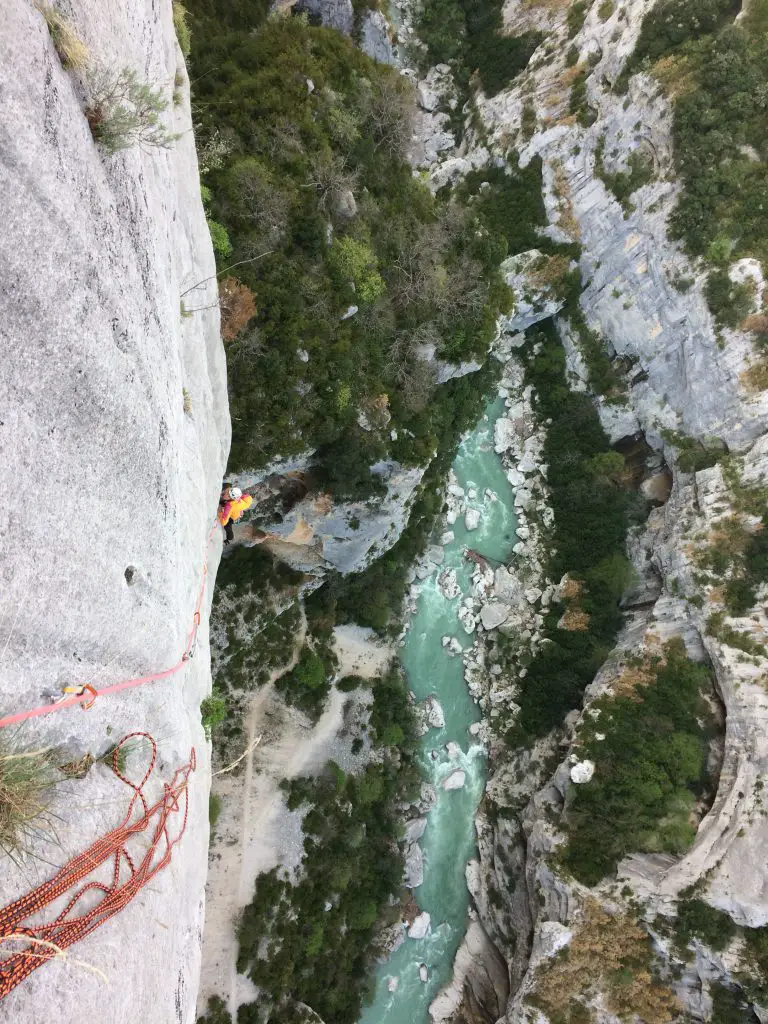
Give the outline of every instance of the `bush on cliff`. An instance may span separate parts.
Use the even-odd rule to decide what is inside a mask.
[[[583,720],[576,749],[580,758],[592,760],[596,767],[592,781],[572,787],[567,807],[569,837],[562,861],[582,883],[594,885],[611,872],[625,854],[638,851],[681,853],[690,845],[696,832],[688,819],[705,777],[706,743],[700,720],[704,718],[703,689],[709,685],[707,668],[688,659],[681,639],[667,643],[662,658],[654,658],[630,693],[601,699],[591,706],[600,712],[598,719],[588,715]]]
[[[612,647],[623,618],[617,603],[628,580],[625,552],[629,495],[606,474],[594,473],[594,468],[611,450],[593,404],[585,394],[571,392],[566,384],[564,351],[551,324],[531,331],[523,354],[526,361],[526,382],[534,387],[534,406],[540,420],[550,419],[542,459],[548,466],[548,482],[554,521],[550,547],[553,552],[547,570],[549,577],[558,581],[566,572],[585,584],[580,606],[589,618],[588,630],[570,631],[557,627],[563,608],[549,610],[543,632],[549,642],[541,646],[521,683],[520,714],[509,736],[510,742],[524,742],[557,726],[568,711],[578,706],[583,692]],[[533,352],[534,344],[541,346],[537,355]]]

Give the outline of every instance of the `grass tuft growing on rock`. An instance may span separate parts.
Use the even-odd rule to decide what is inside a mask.
[[[173,22],[180,48],[184,57],[187,58],[191,51],[191,32],[188,23],[188,12],[184,5],[176,0],[173,1]]]
[[[0,750],[0,854],[11,857],[26,853],[34,840],[49,831],[49,815],[48,810],[53,788],[58,781],[53,750],[49,748],[25,751],[18,749],[14,742],[5,741]]]
[[[39,3],[38,7],[45,20],[54,46],[65,70],[78,70],[85,69],[90,62],[90,51],[78,36],[72,23],[49,4]]]

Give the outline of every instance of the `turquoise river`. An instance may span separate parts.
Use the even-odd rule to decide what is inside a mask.
[[[456,637],[465,649],[473,643],[456,617],[462,600],[471,592],[472,565],[463,555],[468,546],[491,559],[507,559],[515,542],[513,494],[493,445],[494,422],[505,411],[501,397],[489,405],[475,430],[462,442],[452,468],[461,487],[465,489],[467,505],[481,512],[479,528],[468,532],[461,515],[451,528],[455,539],[445,546],[445,563],[421,584],[421,592],[401,656],[410,686],[419,702],[433,693],[441,703],[445,718],[444,729],[431,728],[422,740],[421,759],[424,777],[435,786],[439,797],[431,811],[421,844],[424,860],[424,882],[414,893],[421,909],[431,915],[431,932],[423,939],[407,939],[377,971],[374,1002],[363,1012],[360,1024],[427,1024],[429,1004],[451,977],[454,957],[467,928],[469,896],[465,880],[465,866],[475,853],[474,816],[487,779],[484,751],[469,733],[469,726],[480,717],[463,678],[463,658],[450,655],[442,646],[442,636]],[[438,589],[437,576],[446,568],[455,568],[462,595],[449,602]],[[445,791],[440,783],[459,766],[466,772],[466,784],[460,789]],[[460,745],[462,753],[451,761],[445,748],[451,740]],[[424,984],[419,977],[419,965],[427,964],[430,979]]]

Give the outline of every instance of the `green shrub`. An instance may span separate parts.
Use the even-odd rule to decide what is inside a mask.
[[[758,1019],[752,1010],[750,1002],[746,999],[741,991],[737,989],[732,990],[721,984],[715,983],[710,985],[710,992],[713,1004],[712,1021],[718,1024],[758,1024]]]
[[[365,681],[362,677],[355,675],[350,675],[342,678],[336,684],[337,689],[343,692],[351,692],[365,685]]]
[[[209,792],[209,822],[211,833],[213,833],[222,809],[222,799],[217,793]]]
[[[685,899],[678,904],[675,926],[675,937],[678,950],[683,954],[692,940],[696,938],[716,952],[724,950],[736,933],[736,925],[728,914],[699,899]]]
[[[539,32],[528,32],[518,37],[502,36],[502,0],[426,0],[421,5],[417,22],[417,34],[427,48],[427,66],[444,62],[452,63],[457,81],[465,89],[472,71],[477,70],[486,96],[493,96],[507,86],[526,65],[543,38]]]
[[[603,163],[605,138],[601,136],[595,148],[595,175],[601,180],[617,199],[627,214],[632,208],[630,198],[633,193],[648,183],[653,179],[653,164],[649,157],[637,149],[628,156],[629,170],[611,173],[606,171]]]
[[[276,687],[288,702],[304,711],[313,720],[317,720],[322,712],[326,699],[331,687],[330,676],[332,672],[330,653],[326,655],[328,662],[310,647],[305,646],[294,669],[279,678],[276,682]]]
[[[598,16],[602,22],[606,21],[613,15],[615,8],[613,0],[603,0],[598,9]]]
[[[345,236],[336,242],[330,252],[331,267],[341,277],[352,282],[355,286],[355,294],[364,302],[372,302],[384,294],[386,287],[383,279],[378,271],[376,257],[371,246],[350,236]]]
[[[206,1013],[197,1018],[197,1024],[232,1024],[232,1019],[226,1007],[226,1003],[218,995],[209,997]]]
[[[654,682],[638,686],[633,696],[604,697],[593,706],[600,710],[599,721],[586,717],[579,738],[578,756],[591,759],[597,765],[591,782],[573,788],[568,808],[569,838],[562,860],[580,881],[592,886],[614,869],[621,857],[636,850],[652,850],[679,853],[685,850],[696,834],[688,822],[696,790],[703,780],[707,752],[699,719],[703,712],[702,689],[708,682],[707,669],[688,660],[682,641],[673,641],[665,647],[665,664],[656,664]],[[597,740],[598,732],[606,738]]]
[[[206,736],[210,738],[214,729],[220,725],[226,720],[228,711],[226,697],[220,692],[214,689],[212,693],[201,702],[200,709],[202,721]]]
[[[688,41],[700,38],[713,32],[725,22],[734,12],[733,0],[661,0],[644,18],[635,49],[628,63],[628,70],[633,70],[641,66],[648,67],[664,56],[675,51]]]
[[[567,20],[567,30],[569,38],[573,38],[580,31],[583,26],[589,6],[588,0],[576,0],[568,7]]]
[[[140,82],[136,71],[127,67],[116,69],[99,66],[89,71],[87,80],[90,99],[85,113],[93,136],[110,155],[131,146],[169,148],[177,137],[170,133],[160,117],[169,104],[159,89],[154,89],[147,83]]]
[[[211,219],[207,219],[208,226],[214,251],[220,258],[226,258],[232,255],[233,247],[227,230],[223,225],[216,221]]]
[[[718,325],[735,329],[751,312],[754,304],[755,288],[752,282],[735,283],[730,280],[727,269],[716,269],[709,272],[705,286],[705,293],[709,307]]]

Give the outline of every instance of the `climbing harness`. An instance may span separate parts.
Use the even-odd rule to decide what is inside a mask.
[[[165,783],[163,796],[149,807],[143,788],[152,774],[157,760],[157,745],[153,737],[144,732],[135,732],[124,737],[114,749],[112,767],[116,775],[134,791],[122,823],[64,865],[52,879],[0,910],[0,954],[6,940],[26,944],[0,959],[0,1000],[35,970],[115,916],[171,861],[173,849],[185,833],[189,807],[188,780],[196,765],[195,750],[191,750],[189,762],[176,770],[170,783]],[[124,744],[137,738],[148,739],[152,749],[151,761],[141,781],[135,784],[118,769],[120,752]],[[47,923],[29,923],[56,901],[69,895],[69,899],[62,911]],[[150,843],[139,860],[137,851],[131,852],[127,845],[133,837],[146,832],[153,825]],[[111,858],[111,882],[90,877]],[[182,814],[180,827],[174,836],[169,834],[169,818]],[[95,906],[90,898],[80,905],[85,894],[100,896]]]
[[[64,687],[60,694],[52,695],[47,703],[35,708],[0,718],[0,728],[18,724],[25,721],[80,704],[86,710],[92,708],[97,698],[124,690],[171,677],[178,673],[196,652],[198,631],[201,623],[202,606],[205,595],[208,572],[208,551],[212,537],[219,528],[218,519],[208,534],[200,589],[193,616],[192,625],[183,653],[177,662],[169,668],[149,675],[123,681],[98,689],[87,683],[74,686]]]

